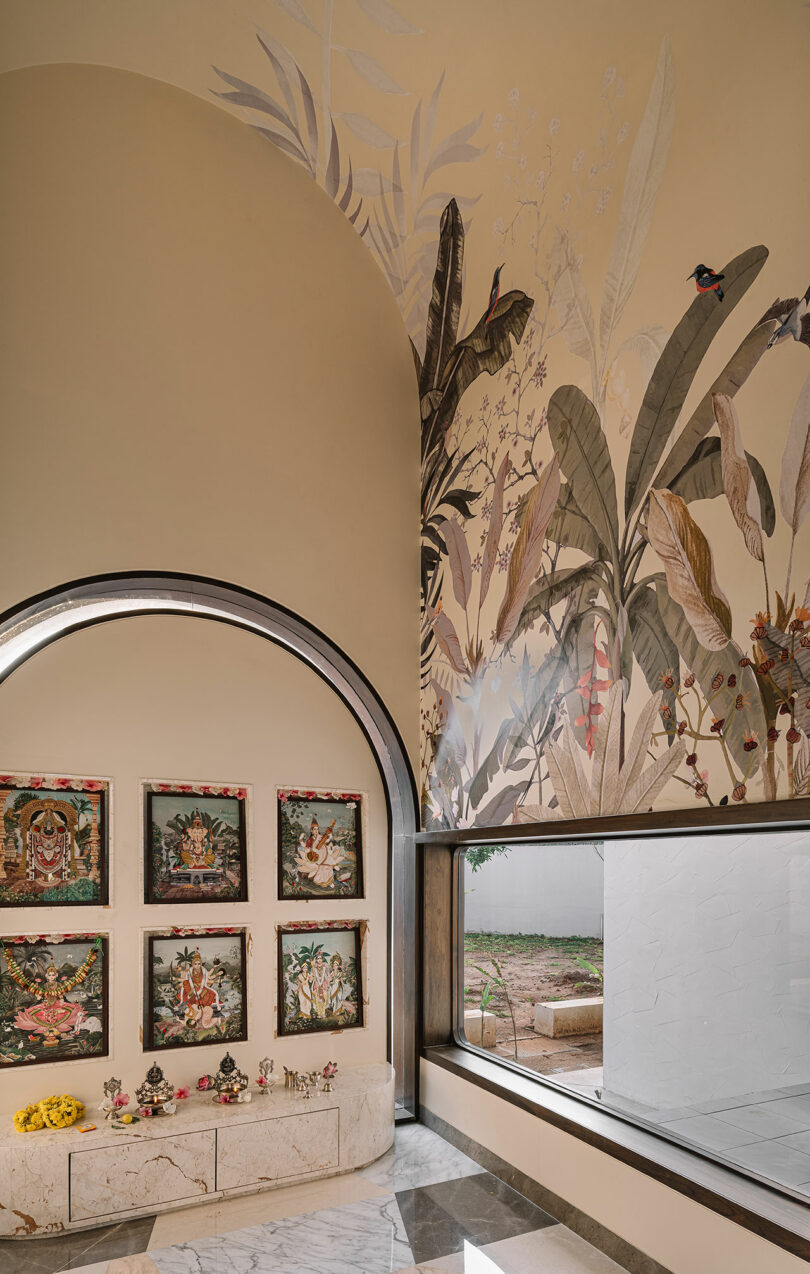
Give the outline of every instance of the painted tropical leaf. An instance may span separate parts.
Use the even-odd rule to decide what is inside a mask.
[[[504,752],[511,733],[515,727],[514,719],[510,717],[502,722],[492,747],[485,757],[478,770],[471,781],[468,792],[471,805],[475,810],[484,798],[494,777],[502,771]]]
[[[396,139],[384,129],[363,113],[349,112],[344,112],[339,114],[337,118],[343,119],[351,131],[362,141],[373,148],[380,149],[389,149],[395,145]]]
[[[479,606],[483,605],[487,595],[492,574],[496,563],[503,523],[503,498],[505,481],[511,466],[510,457],[508,453],[502,460],[496,475],[491,503],[490,516],[481,569],[481,579],[479,595]]]
[[[758,561],[762,561],[764,555],[759,494],[746,458],[738,416],[732,398],[723,394],[715,394],[713,398],[714,412],[721,440],[721,471],[725,494],[735,520],[742,532],[748,552]]]
[[[673,599],[680,604],[700,643],[708,650],[721,650],[730,640],[732,620],[727,600],[720,591],[715,577],[711,550],[704,534],[689,512],[684,500],[670,491],[653,489],[650,493],[650,503],[647,527],[649,541],[664,564],[669,592]]]
[[[660,755],[650,766],[643,768],[643,762],[646,757],[653,725],[657,723],[661,695],[655,696],[649,708],[650,721],[640,717],[636,725],[627,752],[628,760],[620,772],[617,790],[617,813],[635,813],[648,811],[664,787],[685,759],[686,751],[682,740],[675,739],[667,752]],[[627,772],[627,783],[622,782]]]
[[[672,670],[676,684],[678,679],[679,657],[678,649],[665,629],[658,608],[656,593],[652,587],[646,585],[632,594],[628,607],[628,620],[632,637],[633,651],[650,690],[655,694],[661,690],[662,677],[668,670]],[[673,688],[663,690],[663,700],[674,716],[675,696]]]
[[[754,731],[763,740],[767,730],[757,678],[750,666],[740,667],[742,651],[732,640],[721,650],[709,651],[700,643],[681,607],[670,597],[667,585],[657,584],[656,591],[659,613],[669,636],[679,652],[682,665],[694,674],[707,700],[715,693],[712,683],[717,674],[722,675],[726,683],[730,675],[737,677],[736,692],[742,696],[740,710],[735,707],[733,717],[726,729],[724,737],[733,758],[739,765],[747,767],[750,757],[744,750],[744,737]]]
[[[786,633],[769,623],[766,636],[761,642],[767,658],[775,658],[775,665],[770,671],[770,677],[786,697],[790,695],[794,696],[794,718],[797,725],[806,733],[810,733],[810,708],[807,703],[810,692],[810,649],[801,647],[794,636]],[[789,658],[784,664],[780,657],[784,651],[789,655],[793,653],[792,665]]]
[[[793,789],[796,796],[810,795],[810,737],[804,732],[802,738],[795,747],[793,757]]]
[[[776,323],[757,324],[748,334],[700,402],[673,445],[653,481],[655,487],[671,487],[674,476],[686,467],[701,442],[714,424],[713,396],[719,392],[733,397],[747,380],[765,351],[771,333]]]
[[[495,639],[497,643],[507,643],[514,632],[521,614],[530,587],[539,572],[548,524],[557,502],[560,489],[560,471],[556,456],[544,469],[538,482],[529,497],[520,530],[511,553],[505,594],[497,617]]]
[[[567,720],[557,741],[546,746],[545,758],[561,817],[565,819],[584,818],[590,816],[591,804],[588,780],[578,758],[578,748],[570,724]]]
[[[622,342],[617,351],[617,359],[622,353],[629,352],[635,354],[639,361],[644,382],[648,382],[670,335],[666,329],[657,325],[647,325],[634,332]]]
[[[560,645],[565,655],[562,671],[562,683],[565,693],[571,696],[584,674],[590,676],[595,658],[594,651],[600,620],[600,613],[596,608],[601,586],[594,575],[588,575],[583,583],[569,596],[564,617]],[[587,751],[587,726],[572,724],[572,732],[579,746]]]
[[[721,464],[721,442],[719,437],[708,437],[699,442],[690,460],[677,476],[668,485],[670,490],[689,503],[695,500],[716,498],[724,492]],[[760,505],[759,513],[762,529],[770,537],[775,529],[776,515],[774,502],[767,476],[759,461],[750,453],[744,452],[757,489]]]
[[[594,568],[588,563],[577,567],[561,568],[539,578],[530,588],[513,635],[513,641],[540,619],[555,605],[569,596],[577,588],[594,577]]]
[[[721,326],[756,278],[768,256],[767,248],[760,246],[747,250],[724,267],[725,299],[721,302],[713,292],[698,295],[676,327],[664,350],[647,387],[634,427],[627,466],[625,488],[625,513],[628,518],[641,502],[674,428],[693,380],[710,345]],[[676,474],[691,455],[694,445],[677,465]]]
[[[385,0],[357,0],[359,7],[378,27],[390,34],[396,35],[421,34],[421,29],[414,26],[408,21],[392,6]]]
[[[464,611],[467,607],[472,584],[472,568],[468,544],[462,528],[454,518],[442,522],[439,528],[447,549],[456,600]]]
[[[611,339],[634,286],[666,164],[674,121],[675,105],[674,65],[669,39],[665,37],[661,46],[656,70],[647,104],[636,136],[628,166],[615,240],[604,286],[600,318],[600,347],[603,360]]]
[[[526,792],[529,786],[529,781],[525,780],[514,784],[510,784],[499,790],[482,810],[478,812],[473,825],[477,827],[499,826],[503,824],[510,813]]]
[[[426,451],[449,426],[464,390],[484,371],[493,376],[501,369],[511,356],[513,343],[520,344],[534,301],[521,291],[513,290],[501,298],[488,324],[485,313],[469,335],[457,343],[446,363],[441,387],[442,397],[435,414],[433,428],[428,435]]]
[[[461,675],[468,675],[469,671],[462,650],[460,642],[453,623],[443,610],[439,609],[434,615],[431,622],[439,647],[453,670]]]
[[[795,536],[810,507],[810,377],[808,377],[798,397],[791,421],[787,441],[783,455],[780,484],[780,507],[783,515]]]
[[[591,373],[591,383],[594,388],[597,383],[597,357],[595,324],[590,301],[579,271],[573,261],[569,242],[563,230],[557,229],[552,253],[558,260],[560,267],[554,292],[554,304],[563,337],[571,353],[587,362]]]
[[[583,818],[596,815],[627,814],[647,810],[683,761],[685,750],[680,739],[647,766],[649,743],[659,717],[661,698],[660,693],[653,696],[641,712],[626,752],[625,764],[619,767],[619,743],[622,690],[620,682],[611,688],[596,740],[590,784],[582,766],[570,724],[566,722],[558,742],[547,745],[546,756],[550,776],[563,818]]]
[[[405,91],[397,84],[371,55],[359,50],[343,48],[343,52],[357,73],[369,84],[378,90],[389,94],[404,95]]]
[[[585,553],[593,560],[606,556],[606,550],[599,540],[590,522],[575,501],[569,484],[565,483],[561,488],[559,499],[547,531],[547,538],[555,543],[575,548]]]
[[[317,30],[311,21],[303,6],[299,0],[274,0],[281,10],[298,22],[317,34]]]
[[[615,562],[618,557],[618,519],[615,480],[606,438],[595,406],[577,386],[567,385],[556,390],[549,403],[547,411],[549,433],[562,472],[567,479],[573,498],[579,510],[585,511],[599,540],[608,547]]]
[[[591,812],[595,814],[608,813],[604,806],[609,799],[611,783],[616,781],[620,768],[621,730],[621,687],[616,683],[610,690],[603,715],[595,739],[591,773],[590,800]]]
[[[448,356],[456,343],[462,295],[464,239],[464,229],[457,203],[453,198],[444,210],[441,220],[439,246],[427,322],[425,350],[420,387],[421,395],[438,388]]]

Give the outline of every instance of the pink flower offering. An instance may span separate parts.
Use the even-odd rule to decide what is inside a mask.
[[[220,1094],[218,1099],[221,1104],[229,1104],[229,1098],[227,1094]]]
[[[190,1095],[190,1090],[188,1086],[182,1086],[175,1090],[174,1095],[174,1099],[187,1099]]]
[[[207,1075],[203,1075],[198,1079],[197,1086],[198,1090],[205,1091],[209,1089],[211,1085],[210,1082],[210,1077]]]
[[[122,1108],[128,1105],[130,1101],[129,1095],[125,1093],[120,1093],[113,1098],[113,1106],[116,1110]]]
[[[143,1106],[139,1108],[139,1115],[142,1117],[148,1117],[152,1116],[153,1112],[151,1107]]]
[[[258,1085],[263,1087],[267,1085],[267,1079],[263,1076],[259,1076],[256,1082]]]

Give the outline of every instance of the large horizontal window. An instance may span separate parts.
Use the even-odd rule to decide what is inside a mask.
[[[805,1200],[810,1199],[810,829],[805,825],[786,830],[741,830],[472,847],[460,853],[457,1029],[459,1041],[504,1064],[506,1078],[516,1067]]]

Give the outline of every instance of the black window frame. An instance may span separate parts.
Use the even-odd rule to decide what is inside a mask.
[[[470,1043],[463,1034],[464,895],[462,858],[467,848],[491,844],[533,844],[693,835],[720,834],[743,830],[770,832],[798,828],[810,830],[810,797],[775,802],[601,818],[422,833],[418,835],[420,919],[420,1056],[441,1067],[616,1157],[806,1260],[810,1260],[810,1209],[807,1199],[778,1184],[730,1163],[626,1112],[613,1109],[561,1083]]]

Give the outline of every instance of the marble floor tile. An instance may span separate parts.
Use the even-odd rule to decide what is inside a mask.
[[[388,1195],[296,1217],[268,1223],[193,1242],[151,1251],[150,1255],[161,1274],[283,1274],[371,1274],[391,1274],[414,1261],[395,1197]]]
[[[686,1118],[663,1123],[661,1127],[701,1147],[721,1152],[756,1141],[756,1134],[720,1120],[708,1115],[696,1115]]]
[[[810,1095],[800,1095],[770,1100],[765,1104],[776,1113],[785,1115],[802,1123],[805,1128],[810,1128]]]
[[[461,1250],[465,1240],[482,1245],[558,1223],[553,1218],[489,1172],[399,1192],[396,1196],[416,1263],[423,1262]]]
[[[77,1231],[27,1240],[0,1240],[0,1271],[4,1274],[54,1274],[58,1271],[74,1271],[85,1266],[144,1251],[147,1245],[154,1218],[150,1216],[90,1230]]]
[[[481,1246],[465,1241],[464,1250],[444,1257],[426,1261],[402,1271],[397,1274],[623,1274],[621,1267],[564,1226],[556,1225],[539,1231],[535,1231]]]
[[[781,1136],[778,1141],[778,1144],[804,1153],[810,1157],[810,1130],[805,1130]]]
[[[156,1217],[149,1245],[150,1250],[223,1234],[273,1221],[337,1207],[367,1199],[385,1197],[392,1193],[354,1173],[346,1175],[269,1190],[165,1213]]]
[[[114,1259],[110,1261],[103,1261],[87,1266],[81,1266],[70,1274],[160,1274],[152,1259],[145,1253],[141,1253]]]
[[[433,1184],[482,1172],[481,1167],[437,1134],[419,1123],[396,1129],[394,1148],[373,1163],[356,1174],[390,1192]]]
[[[786,1137],[793,1133],[801,1133],[804,1127],[802,1122],[783,1114],[778,1113],[771,1109],[771,1102],[757,1105],[746,1106],[717,1112],[713,1118],[751,1132],[764,1139],[769,1138]]]
[[[778,1141],[769,1140],[731,1149],[726,1152],[726,1157],[733,1163],[749,1169],[764,1177],[789,1186],[799,1185],[810,1180],[810,1155],[789,1147]]]

